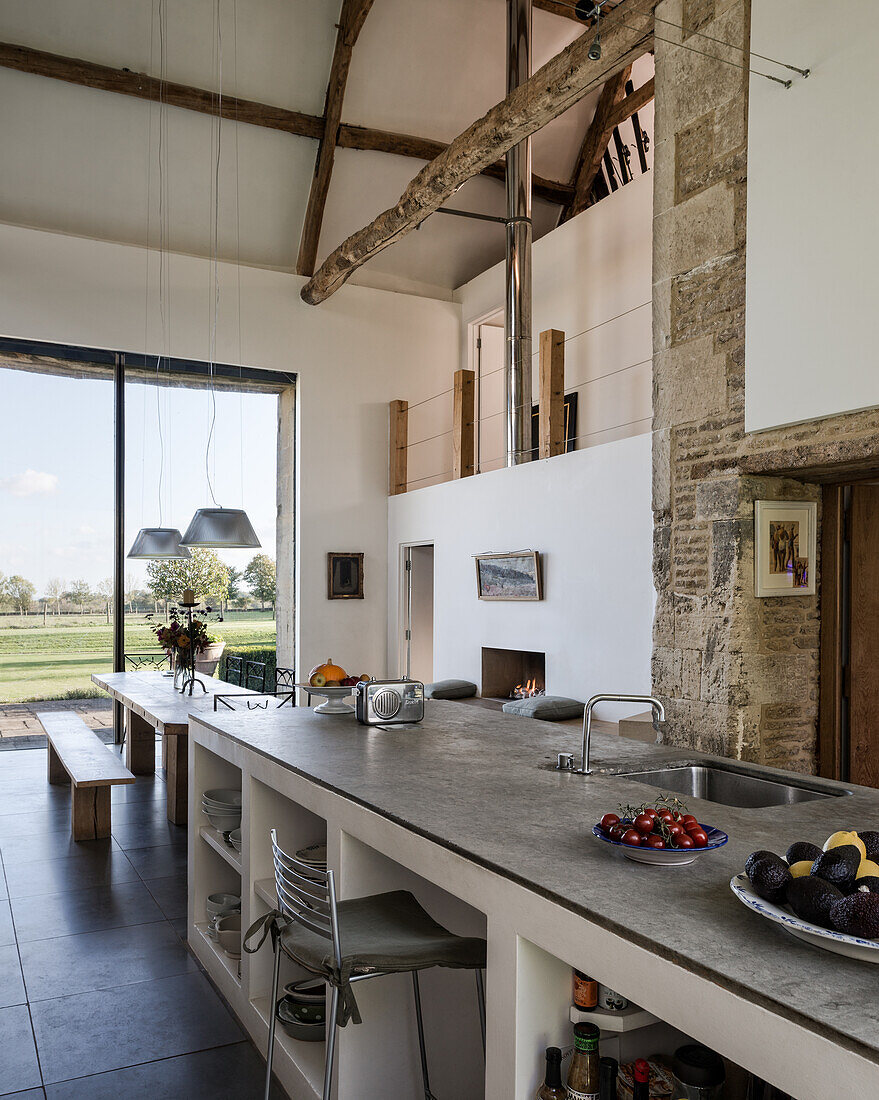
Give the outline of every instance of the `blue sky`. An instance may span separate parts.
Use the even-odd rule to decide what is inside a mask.
[[[4,414],[0,437],[0,573],[23,575],[35,583],[39,595],[49,578],[58,577],[67,583],[82,577],[93,585],[112,575],[113,521],[113,387],[108,381],[58,377],[0,368],[0,395]],[[277,398],[270,394],[217,393],[211,473],[219,505],[246,508],[266,553],[275,557]],[[204,455],[211,413],[209,392],[178,387],[160,389],[165,456],[162,524],[184,530],[196,508],[211,505],[206,481]],[[127,389],[126,550],[141,526],[159,526],[158,486],[160,463],[156,386],[128,385]],[[222,551],[222,558],[241,569],[256,551]],[[125,569],[141,583],[145,562],[130,561]]]

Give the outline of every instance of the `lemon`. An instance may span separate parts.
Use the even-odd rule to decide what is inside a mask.
[[[791,876],[795,878],[808,876],[810,873],[813,865],[813,861],[807,860],[803,860],[792,864],[789,869]]]
[[[866,859],[862,859],[856,875],[856,879],[867,877],[874,877],[879,878],[879,864],[873,861]],[[790,871],[793,875],[793,870]]]
[[[824,853],[834,848],[846,845],[853,845],[859,850],[862,860],[866,858],[866,848],[864,843],[855,831],[852,830],[848,831],[837,831],[828,838],[823,847]]]

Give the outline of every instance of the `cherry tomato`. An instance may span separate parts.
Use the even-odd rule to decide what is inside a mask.
[[[656,816],[660,819],[669,823],[674,822],[673,813],[667,809],[659,810]]]
[[[603,816],[600,822],[601,827],[606,830],[610,829],[610,827],[619,823],[620,819],[618,815],[612,813],[608,813]]]
[[[677,848],[684,849],[691,849],[695,846],[692,837],[684,832],[683,834],[675,838],[675,844]]]
[[[648,834],[653,830],[654,820],[650,815],[643,813],[635,817],[633,824],[635,829],[642,834]]]
[[[659,835],[651,835],[645,839],[645,846],[654,849],[664,849],[666,846],[665,840]]]
[[[686,833],[683,827],[678,822],[673,822],[667,825],[666,830],[669,835],[676,838]]]
[[[626,832],[621,839],[624,844],[631,846],[640,846],[643,838],[641,833],[634,829],[630,828]]]
[[[690,825],[698,825],[698,822],[694,815],[687,814],[682,816],[681,821],[685,828],[689,828]]]
[[[699,848],[706,847],[708,843],[708,837],[704,830],[700,829],[691,831],[689,835],[693,842],[694,846]]]
[[[608,836],[613,840],[620,841],[630,827],[619,822],[610,827],[607,831]]]
[[[657,816],[657,812],[654,808],[650,807],[642,811],[650,816],[655,819],[658,815]]]
[[[685,828],[688,833],[691,833],[695,830],[702,830],[702,826],[696,821],[685,825]]]

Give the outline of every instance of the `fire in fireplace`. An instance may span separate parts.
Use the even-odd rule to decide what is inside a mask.
[[[545,694],[545,654],[540,652],[483,647],[482,652],[482,697],[504,700],[525,698]]]

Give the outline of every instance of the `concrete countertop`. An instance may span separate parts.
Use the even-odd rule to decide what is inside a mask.
[[[795,839],[821,843],[839,828],[879,829],[879,790],[847,785],[852,795],[760,809],[741,809],[686,799],[696,818],[729,832],[729,844],[683,868],[656,868],[635,864],[591,835],[591,827],[606,812],[655,797],[656,789],[611,773],[669,762],[702,762],[716,759],[693,751],[654,746],[597,732],[593,734],[592,766],[601,772],[590,777],[552,771],[557,751],[579,752],[579,731],[442,701],[429,701],[425,721],[417,728],[381,729],[359,726],[352,717],[318,716],[305,706],[258,713],[194,714],[196,721],[308,778],[524,886],[655,953],[879,1063],[879,969],[802,943],[738,903],[728,885],[751,851],[763,847],[782,854]],[[792,781],[830,790],[844,789],[839,783],[796,775]],[[756,776],[786,774],[736,763]]]

